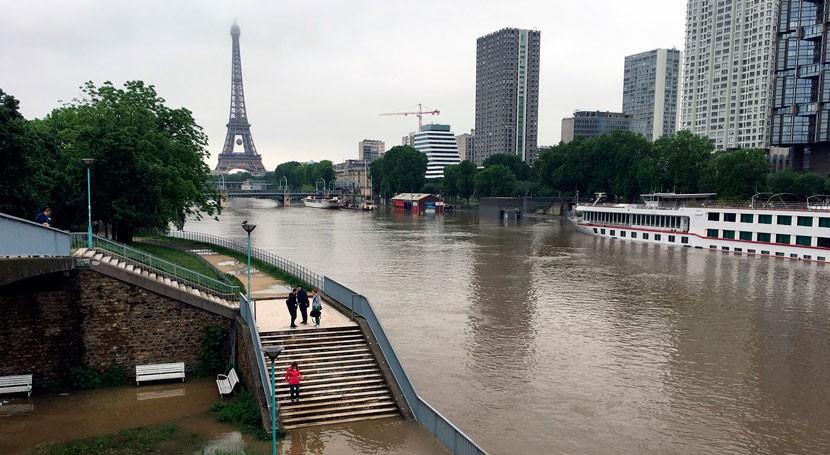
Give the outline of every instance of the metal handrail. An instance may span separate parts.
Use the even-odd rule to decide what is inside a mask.
[[[295,277],[314,288],[322,289],[324,281],[322,276],[309,270],[292,261],[286,259],[264,250],[251,247],[251,257],[257,259],[278,269],[287,274]],[[199,242],[200,243],[216,245],[242,254],[247,254],[247,245],[242,243],[233,241],[217,236],[198,232],[172,230],[166,234],[171,237]]]
[[[472,455],[486,454],[487,453],[448,419],[442,415],[417,393],[384,330],[368,299],[326,276],[324,287],[324,291],[326,295],[365,319],[383,355],[385,360],[401,390],[408,405],[417,421],[436,436],[441,442],[455,454]]]
[[[270,411],[274,405],[274,401],[271,392],[270,383],[271,379],[268,373],[261,347],[262,345],[258,329],[256,323],[255,315],[249,302],[244,294],[240,294],[239,298],[240,314],[248,327],[253,343],[253,348],[254,354],[257,360],[257,369],[260,376],[265,399]],[[270,424],[271,413],[269,412],[267,417]]]
[[[166,277],[177,282],[198,290],[203,293],[213,295],[229,302],[235,302],[240,290],[239,286],[233,285],[220,281],[145,252],[114,241],[109,239],[93,235],[93,250],[100,250],[117,257],[133,265],[137,265],[160,276]],[[76,232],[72,234],[72,249],[75,250],[87,247],[87,233]]]

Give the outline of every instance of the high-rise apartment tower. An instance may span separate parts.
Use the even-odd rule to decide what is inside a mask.
[[[370,163],[383,155],[385,151],[385,142],[378,140],[365,139],[359,142],[359,150],[358,156],[359,160],[365,161]]]
[[[631,130],[653,140],[665,135],[671,135],[676,131],[677,127],[680,82],[681,54],[678,49],[657,49],[624,57],[623,112],[631,116]]]
[[[514,154],[529,162],[534,161],[537,151],[540,31],[506,28],[477,39],[476,68],[476,89],[474,162],[480,166],[489,155],[501,153]]]
[[[768,141],[768,127],[767,122],[771,104],[771,80],[777,8],[777,0],[688,0],[686,22],[686,46],[684,57],[681,128],[710,138],[718,150],[742,148],[766,148]]]

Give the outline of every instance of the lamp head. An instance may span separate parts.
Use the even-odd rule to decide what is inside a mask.
[[[88,158],[83,158],[82,161],[85,165],[85,166],[89,167],[95,160],[96,159]]]
[[[243,229],[249,234],[256,228],[256,225],[254,224],[249,224],[246,219],[242,224]]]
[[[269,358],[271,362],[274,362],[284,349],[282,346],[277,345],[275,346],[267,346],[262,348],[263,353]]]

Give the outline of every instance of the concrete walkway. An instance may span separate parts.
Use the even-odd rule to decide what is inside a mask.
[[[290,316],[285,302],[291,290],[291,286],[252,267],[251,282],[251,295],[255,303],[257,327],[260,332],[286,330],[290,329]],[[231,257],[217,253],[208,249],[199,249],[190,251],[199,255],[220,271],[231,274],[247,285],[247,264],[242,263]],[[356,324],[324,300],[320,328],[356,326]],[[298,308],[297,326],[296,330],[311,330],[315,329],[309,316],[307,325],[300,324],[302,319]],[[307,290],[311,300],[311,291]]]

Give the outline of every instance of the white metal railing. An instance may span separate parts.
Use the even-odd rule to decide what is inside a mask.
[[[240,290],[239,286],[224,282],[183,267],[145,252],[111,240],[93,235],[93,249],[117,257],[125,262],[142,268],[159,276],[166,277],[172,280],[198,290],[202,293],[213,295],[229,302],[235,302]],[[88,233],[72,233],[72,249],[88,248]]]
[[[256,365],[257,370],[260,377],[264,395],[269,411],[275,405],[271,391],[271,380],[265,363],[260,336],[257,328],[255,316],[250,303],[244,295],[240,294],[239,299],[240,314],[248,327],[253,344],[253,348],[254,354],[257,360]],[[270,411],[267,417],[270,424],[271,415]]]
[[[66,257],[71,255],[71,242],[70,233],[56,229],[43,226],[39,224],[9,215],[0,213],[0,256],[7,257]]]

